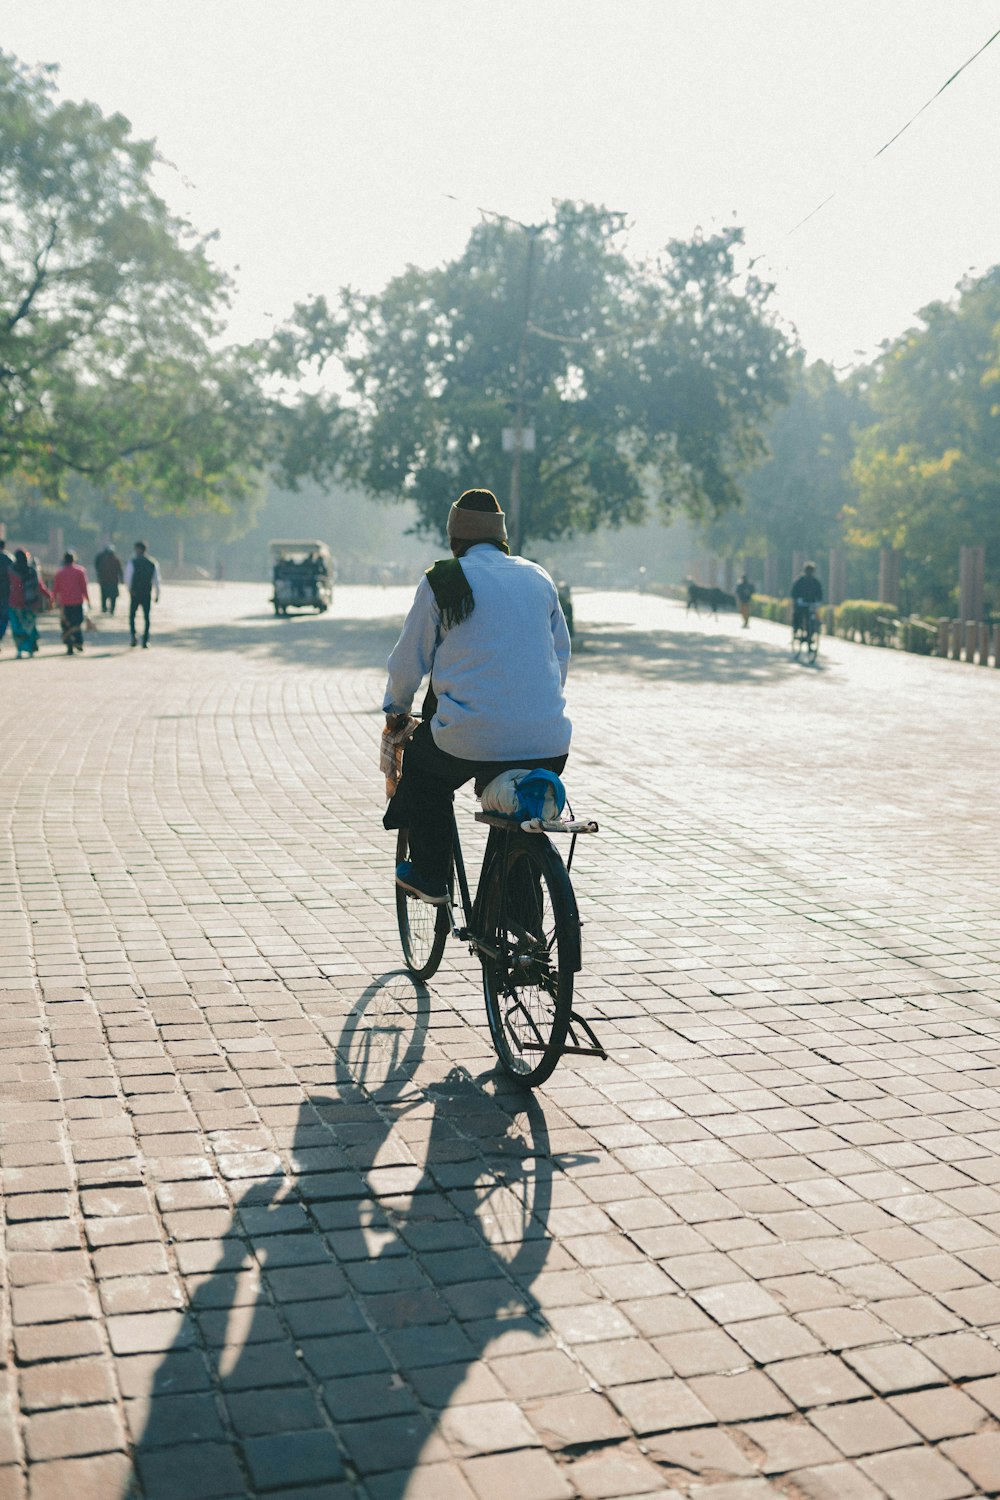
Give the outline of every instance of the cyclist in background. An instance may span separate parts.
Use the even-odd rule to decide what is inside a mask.
[[[396,867],[396,885],[433,905],[447,901],[454,791],[474,777],[477,792],[502,771],[523,767],[563,771],[573,728],[565,712],[564,688],[570,656],[570,640],[555,584],[544,569],[526,559],[509,555],[504,512],[489,490],[467,490],[451,507],[447,524],[452,557],[433,564],[421,581],[390,660],[383,706],[391,732],[403,725],[423,678],[430,673],[430,689],[423,705],[423,718],[404,751],[402,777],[382,820],[386,829],[408,829],[411,858]]]
[[[793,633],[800,628],[805,629],[814,621],[813,611],[823,598],[822,584],[816,574],[816,565],[810,561],[804,564],[802,574],[792,583],[791,596],[793,603],[793,618],[792,625]]]

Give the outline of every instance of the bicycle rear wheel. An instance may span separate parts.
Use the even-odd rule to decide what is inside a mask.
[[[439,967],[450,928],[448,909],[445,905],[433,906],[395,886],[397,921],[406,967],[416,979],[425,980],[431,977]],[[401,863],[409,857],[408,830],[400,830],[397,839],[396,862]]]
[[[503,1070],[518,1083],[531,1088],[543,1083],[551,1074],[563,1051],[571,1017],[574,970],[578,967],[579,927],[572,887],[566,869],[554,848],[541,836],[511,837],[506,850],[491,860],[479,900],[481,916],[477,923],[484,945],[480,950],[487,1016],[493,1043]]]

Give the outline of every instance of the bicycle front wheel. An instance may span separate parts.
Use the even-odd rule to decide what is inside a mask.
[[[493,1043],[503,1070],[518,1083],[531,1088],[543,1083],[551,1074],[563,1051],[571,1017],[574,970],[578,967],[579,927],[570,879],[555,849],[539,835],[510,838],[506,853],[499,853],[490,863],[480,903],[481,958],[487,1016]]]
[[[430,979],[439,967],[449,931],[448,907],[430,905],[397,886],[395,890],[398,927],[406,966],[410,973],[419,980]],[[408,830],[400,830],[397,839],[396,862],[401,863],[409,857]]]

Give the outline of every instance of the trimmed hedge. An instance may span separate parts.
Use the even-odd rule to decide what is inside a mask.
[[[791,625],[791,603],[789,599],[770,596],[763,594],[754,594],[751,604],[751,615],[782,624]]]
[[[860,639],[863,644],[889,645],[893,642],[898,622],[893,606],[880,601],[864,600],[847,600],[835,608],[835,632],[849,640]]]

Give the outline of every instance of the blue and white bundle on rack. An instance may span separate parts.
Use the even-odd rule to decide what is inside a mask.
[[[521,823],[535,819],[551,823],[559,818],[566,804],[566,790],[560,778],[552,772],[542,769],[520,768],[501,773],[484,788],[480,799],[483,810],[515,818]]]

